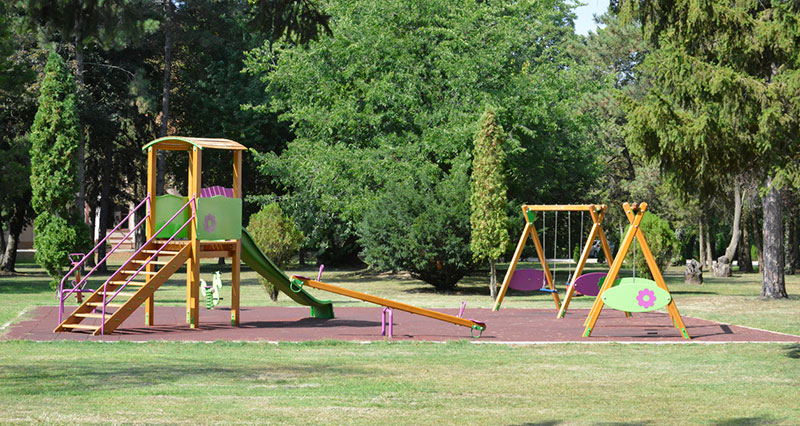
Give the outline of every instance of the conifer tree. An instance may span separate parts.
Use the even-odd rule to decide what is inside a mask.
[[[646,157],[658,160],[662,168],[686,193],[699,193],[703,199],[733,185],[736,174],[748,173],[759,179],[765,195],[762,199],[764,264],[760,268],[763,274],[762,299],[787,298],[783,268],[783,231],[781,187],[791,181],[800,182],[798,137],[800,133],[800,99],[797,95],[800,84],[800,30],[796,23],[800,20],[800,2],[774,1],[733,2],[722,0],[655,0],[645,1],[622,0],[614,2],[624,17],[639,19],[645,38],[657,48],[649,54],[644,66],[652,82],[646,99],[630,103],[628,111],[629,139]]]
[[[497,284],[496,261],[508,248],[510,242],[507,226],[507,187],[504,173],[506,156],[503,146],[505,136],[501,125],[497,122],[496,113],[493,108],[487,108],[482,117],[480,127],[475,137],[473,155],[473,171],[471,179],[471,215],[470,219],[472,234],[470,245],[475,261],[489,259],[491,274],[489,287],[492,299],[496,298]]]
[[[76,160],[79,141],[79,122],[76,101],[76,84],[62,57],[54,51],[49,56],[40,90],[39,105],[31,130],[31,174],[32,206],[37,216],[34,222],[36,261],[44,267],[52,279],[51,286],[61,277],[62,269],[68,262],[67,256],[81,242],[83,230],[74,208],[74,197],[78,187]]]

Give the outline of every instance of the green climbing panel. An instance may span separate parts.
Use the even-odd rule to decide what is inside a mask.
[[[222,196],[215,196],[213,197],[206,197],[198,199],[198,216],[197,237],[202,240],[212,240],[241,239],[242,221],[242,200],[239,198],[233,198]]]
[[[155,229],[158,230],[177,212],[188,202],[188,197],[183,197],[167,194],[156,197],[155,220]],[[167,225],[165,229],[158,234],[158,238],[170,238],[182,226],[187,222],[191,214],[191,205],[180,213],[180,215]],[[188,225],[175,238],[188,239]]]

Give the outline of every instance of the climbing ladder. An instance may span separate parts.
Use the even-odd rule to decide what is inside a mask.
[[[195,217],[195,198],[192,198],[171,218],[137,251],[94,292],[55,328],[54,332],[69,331],[90,332],[94,335],[111,333],[141,305],[150,298],[159,287],[186,262],[191,252],[191,246],[188,241],[175,239]],[[191,217],[167,239],[158,239],[159,234],[185,210],[194,205]],[[88,278],[94,269],[82,279]],[[78,266],[89,257],[88,254]],[[137,226],[143,224],[143,219]]]

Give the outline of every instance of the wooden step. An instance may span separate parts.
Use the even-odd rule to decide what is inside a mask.
[[[141,287],[142,286],[146,285],[146,283],[145,282],[135,281],[132,281],[128,282],[128,285],[133,285]],[[125,285],[126,281],[122,280],[123,281],[109,281],[108,283],[112,285],[119,286]]]
[[[106,306],[108,308],[119,308],[123,306],[123,304],[119,303],[107,303]],[[102,308],[103,304],[102,302],[91,302],[87,304],[89,306],[98,307]],[[109,315],[108,311],[106,314]]]
[[[96,325],[76,324],[62,324],[61,327],[66,328],[79,329],[92,330],[92,331],[96,330],[100,328],[100,325]]]
[[[122,297],[131,297],[135,295],[137,293],[133,292],[126,292],[122,291],[117,294],[117,296]],[[117,292],[113,291],[110,291],[106,293],[108,296],[108,297],[112,296]]]
[[[93,318],[102,319],[103,315],[99,313],[78,313],[74,314],[76,317],[89,318]],[[107,317],[111,316],[107,312],[106,317]]]
[[[119,272],[123,274],[131,275],[136,274],[136,270],[120,270]],[[143,270],[137,273],[139,274],[146,275],[155,275],[159,272],[155,271],[153,272],[149,272],[147,271]]]
[[[167,264],[169,262],[167,261],[152,261],[148,262],[147,260],[140,260],[136,259],[138,260],[132,260],[130,261],[131,263],[142,264],[148,263],[154,265],[158,265],[162,266]]]
[[[159,256],[173,256],[178,254],[179,252],[177,251],[163,250],[159,252],[158,250],[142,250],[141,253],[150,254],[154,254],[158,253]]]

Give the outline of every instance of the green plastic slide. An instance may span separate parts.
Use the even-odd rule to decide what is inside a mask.
[[[310,306],[311,310],[311,316],[315,318],[323,318],[327,319],[334,318],[333,307],[331,301],[320,301],[301,289],[298,293],[291,290],[289,277],[268,258],[258,246],[245,228],[242,228],[242,251],[241,255],[243,262],[275,286],[279,290],[286,294],[297,303],[303,305]]]

